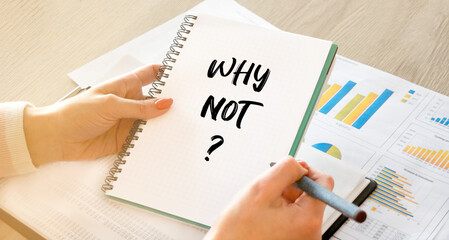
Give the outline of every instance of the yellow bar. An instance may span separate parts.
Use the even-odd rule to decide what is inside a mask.
[[[343,122],[349,125],[353,124],[357,119],[372,103],[378,96],[378,95],[374,93],[370,93],[359,105],[355,108]]]
[[[418,153],[419,152],[421,152],[419,151],[423,148],[419,147],[413,152],[412,156],[413,155],[415,158]]]
[[[408,152],[408,154],[412,154],[412,153],[416,148],[417,147],[412,147]]]
[[[449,160],[449,154],[445,159],[440,165],[441,168],[443,168]]]
[[[443,152],[443,150],[439,150],[437,154],[432,160],[432,161],[429,163],[434,164],[436,160],[440,157]]]
[[[436,151],[432,151],[432,152],[428,158],[426,159],[427,163],[428,161],[429,163],[432,158],[436,153]]]
[[[411,184],[407,182],[403,181],[405,180],[398,179],[397,180],[402,182],[403,183],[408,185],[411,186]]]
[[[410,149],[410,146],[408,144],[403,151],[406,152]]]
[[[419,158],[421,158],[424,153],[424,151],[425,153],[427,149],[423,149],[419,152],[418,157]]]
[[[397,196],[403,199],[411,202],[418,205],[418,203],[407,198],[401,196]]]
[[[449,163],[443,168],[446,170],[448,170],[449,168]],[[449,158],[449,157],[448,156],[448,158]]]
[[[337,84],[333,84],[323,95],[321,98],[317,107],[317,110],[322,109],[320,108],[331,99],[331,98],[343,87]]]
[[[397,211],[397,212],[405,215],[405,214],[401,212],[396,210],[393,208],[392,208],[385,204],[381,203],[383,205],[387,207],[392,209],[393,210]],[[384,202],[383,200],[371,195],[370,198],[373,198],[379,201]],[[402,211],[406,212],[410,214],[411,214],[411,212],[406,210],[401,209],[403,210]]]
[[[431,150],[427,150],[423,157],[422,156],[422,160],[426,160],[427,156],[432,152]]]
[[[384,168],[382,171],[390,172],[388,173],[395,175],[393,176],[397,176],[402,178],[406,180],[408,180],[408,179],[396,173],[392,172],[389,170]]]
[[[382,172],[382,173],[396,179],[396,180],[408,185],[411,186],[411,184],[401,179],[389,172],[385,171]]]
[[[412,96],[410,94],[406,94],[404,97],[408,99]]]
[[[389,179],[389,181],[391,181],[401,186],[402,187],[405,185],[392,179]],[[399,180],[401,179],[396,179]]]
[[[397,193],[393,192],[393,190],[403,195],[411,198],[414,199],[414,197],[407,195],[407,194],[400,191],[397,191],[397,189],[392,189],[389,187],[378,181],[375,182],[378,183],[378,187],[383,188],[381,189],[391,193],[392,194],[394,194],[398,196],[398,197],[402,197],[403,196],[399,196]]]
[[[435,164],[436,166],[440,165],[440,164],[443,160],[444,159],[445,159],[449,152],[449,151],[445,151],[444,153],[438,160]]]

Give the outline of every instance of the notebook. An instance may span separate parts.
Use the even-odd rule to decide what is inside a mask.
[[[137,120],[102,188],[108,197],[137,206],[206,228],[210,227],[220,212],[240,189],[269,167],[269,163],[281,159],[288,154],[295,156],[325,82],[338,46],[331,42],[285,32],[277,31],[205,15],[195,16],[186,16],[163,63],[159,79],[153,83],[149,93],[150,97],[173,97],[174,104],[168,113],[149,121]],[[359,174],[358,183],[351,190],[359,186],[358,193],[363,190],[363,174]]]

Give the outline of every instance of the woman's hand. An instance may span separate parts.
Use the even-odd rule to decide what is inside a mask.
[[[309,167],[304,161],[299,163],[289,156],[288,158],[278,163],[271,169],[259,178],[245,190],[236,199],[223,213],[216,223],[207,234],[205,239],[233,239],[231,240],[243,239],[247,240],[254,239],[260,240],[261,239],[321,239],[321,228],[325,205],[324,203],[307,195],[291,184],[306,175],[329,190],[333,190],[333,179],[329,176]]]
[[[151,119],[167,112],[174,100],[170,99],[161,99],[145,100],[142,91],[142,87],[154,81],[158,72],[159,65],[152,65],[140,69],[132,73],[104,83],[74,97],[47,107],[29,107],[24,110],[24,130],[28,147],[33,163],[37,166],[47,162],[66,160],[79,160],[94,159],[104,155],[118,152],[136,119]]]

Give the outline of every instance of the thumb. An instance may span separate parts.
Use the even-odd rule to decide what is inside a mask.
[[[167,112],[173,103],[173,99],[171,98],[150,99],[144,100],[137,100],[122,98],[118,97],[116,107],[116,116],[121,119],[122,118],[147,119],[154,118],[163,114]]]

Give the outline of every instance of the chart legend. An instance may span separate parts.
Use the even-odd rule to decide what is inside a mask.
[[[415,94],[415,90],[409,90],[403,97],[401,100],[402,103],[407,103],[411,98],[412,100],[412,96]]]

